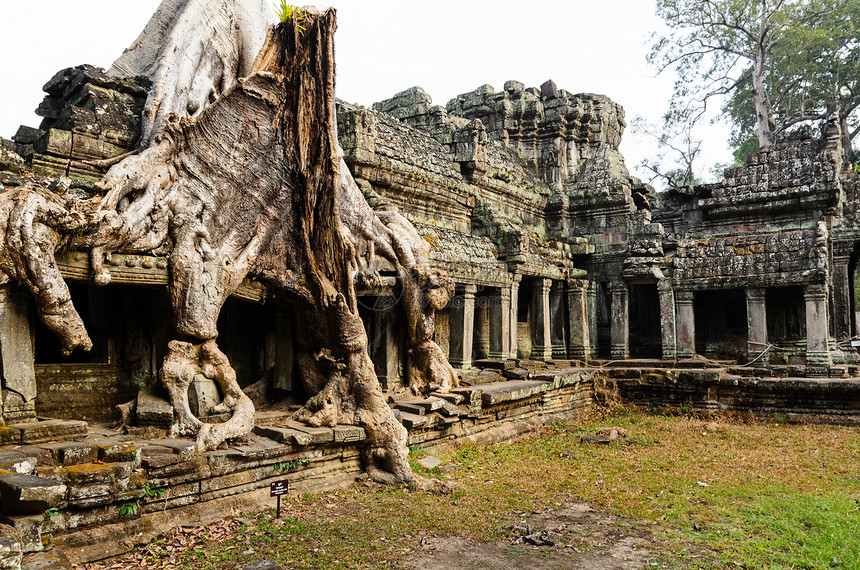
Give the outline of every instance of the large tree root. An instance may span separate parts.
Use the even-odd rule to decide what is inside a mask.
[[[401,303],[407,318],[407,386],[416,395],[428,391],[432,385],[444,394],[458,385],[458,377],[441,350],[433,340],[435,325],[435,312],[444,308],[455,292],[453,284],[444,272],[430,267],[429,245],[417,232],[412,224],[400,214],[391,211],[373,212],[347,168],[342,158],[339,196],[341,220],[348,237],[353,245],[355,254],[353,265],[368,285],[372,286],[379,280],[372,259],[377,253],[391,262],[396,268],[403,292]]]
[[[11,278],[25,286],[33,296],[37,312],[45,325],[60,339],[62,352],[66,355],[77,349],[89,350],[93,347],[82,320],[73,305],[68,287],[61,275],[54,259],[54,255],[61,238],[59,232],[73,232],[83,230],[86,226],[85,217],[70,204],[63,204],[56,196],[41,193],[34,188],[26,187],[0,194],[0,269],[3,273],[2,281]]]
[[[175,419],[170,431],[172,436],[188,435],[196,436],[198,451],[213,450],[226,440],[247,435],[254,427],[254,408],[249,398],[243,393],[236,380],[235,372],[213,339],[201,344],[196,344],[175,340],[169,343],[168,350],[160,374],[160,380],[167,389],[175,411]],[[219,412],[233,412],[228,422],[212,424],[202,422],[191,413],[188,397],[188,388],[197,374],[217,381],[225,398],[214,411]]]

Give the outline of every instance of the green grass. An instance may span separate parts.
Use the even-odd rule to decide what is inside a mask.
[[[429,473],[412,460],[416,472],[451,482],[457,490],[445,496],[406,487],[353,486],[336,492],[285,497],[282,521],[276,521],[271,510],[254,515],[253,524],[238,524],[224,536],[192,547],[206,554],[178,553],[176,567],[213,569],[236,568],[265,557],[293,568],[362,568],[389,567],[418,549],[422,537],[453,535],[479,541],[503,542],[509,555],[520,553],[507,527],[526,513],[576,502],[588,503],[599,511],[620,516],[623,528],[649,538],[662,564],[679,568],[860,568],[860,435],[856,428],[719,421],[719,426],[707,426],[708,420],[651,415],[623,410],[612,416],[591,418],[578,423],[555,423],[538,436],[508,444],[469,446],[436,455],[454,468]],[[580,444],[579,435],[613,425],[629,432],[627,438],[607,446]],[[153,565],[170,549],[151,548]],[[423,453],[415,449],[409,459],[419,459]]]

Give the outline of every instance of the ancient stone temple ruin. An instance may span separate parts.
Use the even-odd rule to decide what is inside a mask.
[[[287,477],[300,492],[342,484],[364,471],[384,483],[411,480],[405,447],[489,440],[505,425],[520,433],[551,419],[574,415],[608,393],[628,401],[684,402],[700,410],[730,409],[856,423],[860,406],[853,279],[860,250],[860,176],[846,168],[835,117],[819,136],[784,141],[751,157],[746,166],[729,169],[719,183],[659,194],[629,174],[618,148],[625,126],[623,107],[603,95],[568,93],[549,80],[537,89],[509,80],[499,92],[488,84],[439,106],[418,86],[367,108],[332,98],[334,12],[308,14],[307,34],[257,18],[214,50],[224,64],[205,81],[165,63],[171,51],[159,43],[200,33],[146,34],[109,71],[83,66],[62,70],[46,84],[39,128],[23,127],[0,146],[0,209],[5,247],[0,254],[0,356],[2,375],[0,522],[17,528],[25,552],[40,551],[45,531],[77,561],[116,555],[131,544],[104,541],[105,531],[147,539],[159,523],[261,503],[272,480]],[[165,1],[147,29],[173,25],[178,7]],[[225,3],[259,16],[260,2],[232,0]],[[241,48],[246,54],[237,62],[224,55]]]

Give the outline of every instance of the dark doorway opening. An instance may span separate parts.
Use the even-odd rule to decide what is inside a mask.
[[[746,295],[744,289],[729,289],[727,290],[699,291],[694,295],[695,337],[696,349],[698,353],[709,358],[741,360],[747,352],[748,332],[746,306]]]
[[[662,344],[660,322],[660,308],[657,284],[631,284],[629,288],[629,346],[630,356],[634,358],[660,358],[662,354]]]

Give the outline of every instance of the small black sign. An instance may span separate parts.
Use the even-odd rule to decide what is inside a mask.
[[[289,480],[279,480],[271,483],[271,497],[277,497],[288,494]]]

